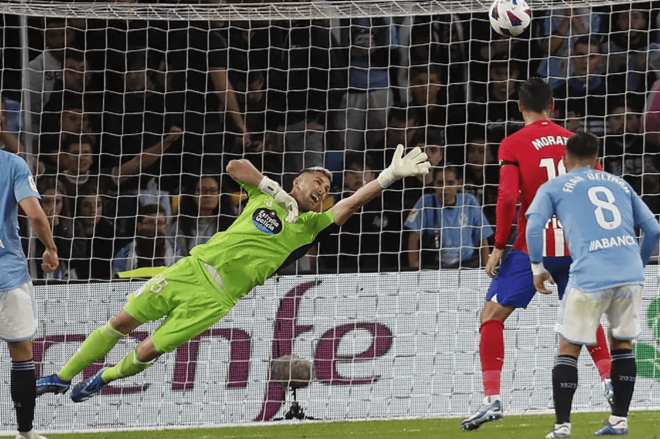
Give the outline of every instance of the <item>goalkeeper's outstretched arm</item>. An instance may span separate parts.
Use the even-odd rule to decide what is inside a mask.
[[[429,172],[430,164],[427,160],[427,155],[421,151],[420,147],[415,148],[403,158],[404,146],[398,145],[392,162],[389,167],[382,172],[377,179],[369,183],[362,187],[351,196],[342,200],[332,208],[334,218],[337,225],[343,225],[351,215],[378,195],[396,180],[406,177],[421,174],[426,174]]]

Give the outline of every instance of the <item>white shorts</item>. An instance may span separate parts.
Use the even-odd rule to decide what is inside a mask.
[[[637,338],[641,331],[639,320],[643,286],[638,284],[615,287],[596,292],[586,293],[574,288],[569,288],[564,295],[561,304],[556,329],[566,341],[578,345],[596,345],[596,332],[603,314],[607,314],[613,337],[619,340],[632,340]]]
[[[37,310],[33,298],[34,292],[32,282],[27,282],[19,287],[9,291],[0,291],[0,340],[8,342],[17,342],[32,339],[36,333],[37,327]]]

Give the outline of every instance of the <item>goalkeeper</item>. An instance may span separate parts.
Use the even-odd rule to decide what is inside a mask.
[[[430,172],[427,157],[417,146],[403,158],[404,146],[398,145],[390,166],[376,179],[323,213],[317,213],[330,190],[331,173],[319,167],[302,170],[295,179],[290,195],[281,189],[278,184],[263,175],[246,160],[232,160],[226,171],[246,189],[249,199],[246,208],[229,229],[214,236],[210,241],[193,249],[191,255],[148,281],[138,290],[130,294],[124,309],[88,337],[69,361],[55,374],[37,379],[37,394],[66,392],[75,376],[97,360],[104,357],[120,339],[143,323],[167,317],[159,327],[116,365],[101,369],[97,374],[73,387],[70,395],[73,402],[82,402],[97,394],[110,382],[136,374],[148,368],[159,355],[174,350],[214,324],[227,314],[240,298],[265,281],[281,266],[304,254],[300,250],[312,243],[320,232],[334,222],[338,225],[344,224],[350,216],[398,179]]]

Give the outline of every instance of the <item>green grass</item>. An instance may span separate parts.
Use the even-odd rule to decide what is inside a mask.
[[[549,415],[536,415],[534,416],[510,416],[499,422],[485,425],[480,430],[473,432],[462,432],[459,427],[460,419],[432,419],[322,423],[311,421],[281,425],[233,427],[181,430],[135,431],[111,433],[67,434],[48,434],[49,439],[201,439],[265,438],[270,439],[325,438],[364,438],[393,439],[405,438],[436,439],[452,438],[467,439],[541,439],[549,432],[553,425],[554,417]],[[626,438],[635,439],[660,439],[660,411],[650,412],[632,412],[629,418],[630,433]],[[573,432],[572,439],[592,438],[594,431],[601,427],[608,414],[602,413],[585,413],[572,415]]]

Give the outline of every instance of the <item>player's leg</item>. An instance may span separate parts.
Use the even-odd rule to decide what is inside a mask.
[[[503,414],[500,393],[501,374],[503,366],[505,353],[504,340],[504,322],[516,308],[526,308],[535,293],[528,255],[518,251],[510,251],[504,259],[497,276],[492,282],[486,297],[486,301],[481,316],[481,323],[480,330],[481,338],[479,347],[484,389],[484,404],[471,416],[462,421],[461,428],[465,430],[476,430],[484,423],[502,418]]]
[[[559,351],[552,374],[553,386],[553,396],[556,418],[555,428],[545,438],[563,438],[570,437],[571,428],[570,417],[572,403],[578,380],[577,362],[582,345],[596,345],[596,331],[602,315],[605,311],[609,303],[609,298],[601,293],[585,293],[574,288],[570,288],[563,294],[557,325],[557,330],[560,335]]]
[[[614,394],[610,376],[611,361],[605,333],[601,325],[599,323],[596,336],[596,345],[586,347],[599,372],[604,393],[606,399],[611,406]],[[551,258],[544,258],[544,264],[552,276],[557,286],[559,299],[562,300],[569,278],[570,267],[572,260],[570,257],[553,257]]]
[[[55,374],[42,377],[37,382],[37,395],[48,393],[64,393],[69,389],[72,379],[86,368],[99,359],[104,357],[111,351],[121,338],[143,323],[130,316],[127,312],[123,310],[104,325],[88,336],[68,362]]]
[[[614,400],[612,408],[612,413],[604,427],[596,432],[596,436],[615,435],[623,435],[628,433],[627,415],[634,390],[637,374],[635,358],[632,349],[632,342],[640,333],[639,317],[642,295],[642,285],[629,285],[615,288],[611,304],[607,312],[611,328],[610,335],[612,362],[612,382],[614,389]]]
[[[43,437],[34,432],[33,427],[36,394],[35,389],[35,372],[31,339],[35,335],[37,327],[36,309],[34,305],[32,284],[28,282],[13,290],[4,292],[0,296],[0,339],[7,342],[11,359],[10,388],[11,397],[15,407],[18,427],[18,438],[38,439]]]
[[[103,358],[118,342],[125,335],[145,322],[157,320],[168,313],[173,307],[171,297],[164,289],[168,282],[169,278],[179,263],[157,276],[149,280],[139,289],[129,295],[128,301],[122,310],[105,325],[94,332],[86,339],[77,351],[62,369],[55,374],[40,378],[37,382],[37,394],[49,393],[65,393],[69,388],[72,378],[78,374],[98,359]]]
[[[565,438],[570,437],[571,431],[570,417],[573,397],[577,387],[578,377],[577,362],[582,345],[570,343],[561,337],[559,346],[559,350],[552,373],[553,389],[553,397],[556,420],[554,430],[545,436],[547,439],[558,438]]]
[[[31,340],[23,340],[25,341],[13,342],[8,343],[10,355],[12,361],[11,370],[11,396],[15,407],[19,434],[17,438],[39,439],[44,437],[37,435],[33,430],[33,425],[36,395],[35,382],[35,370],[34,366]]]
[[[73,387],[70,398],[75,402],[82,402],[100,392],[103,387],[115,380],[135,375],[149,367],[159,355],[174,350],[211,326],[229,312],[234,303],[207,282],[196,262],[184,260],[145,285],[148,293],[134,295],[126,306],[125,311],[140,321],[153,320],[154,311],[149,311],[149,304],[160,296],[169,306],[168,316],[150,337],[140,343],[136,349],[130,352],[114,366],[100,370],[95,376]],[[160,301],[156,301],[155,309],[160,309]]]

